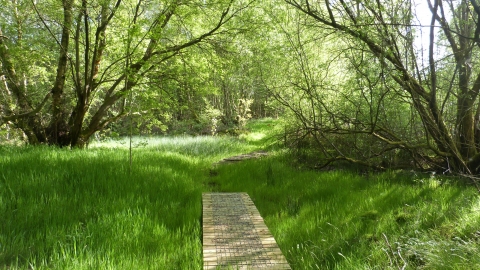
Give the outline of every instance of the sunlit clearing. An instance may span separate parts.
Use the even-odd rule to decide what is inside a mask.
[[[151,147],[162,145],[180,146],[198,143],[212,143],[218,140],[217,138],[209,136],[200,136],[192,137],[188,136],[170,137],[150,137],[134,136],[131,143],[133,148],[146,147],[148,146]],[[130,140],[127,136],[115,139],[109,139],[101,141],[94,141],[89,144],[89,148],[101,147],[110,148],[130,148]]]
[[[243,138],[249,141],[258,141],[264,139],[266,135],[265,133],[257,132],[253,132],[246,135],[241,136],[241,138]]]

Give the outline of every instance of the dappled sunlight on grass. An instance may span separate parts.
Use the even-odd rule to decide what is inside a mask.
[[[247,122],[246,128],[249,131],[240,135],[239,138],[252,145],[258,146],[264,148],[277,148],[278,144],[277,139],[279,134],[282,134],[284,125],[282,123],[279,119],[266,118]]]
[[[266,134],[265,133],[257,132],[251,132],[253,133],[249,133],[240,135],[240,138],[249,141],[259,141],[265,138],[266,136]]]
[[[258,146],[246,144],[240,140],[232,137],[194,136],[160,137],[132,137],[132,144],[133,154],[149,152],[155,155],[161,152],[170,152],[190,158],[199,158],[210,162],[214,162],[228,156],[249,152],[258,149]],[[129,149],[130,145],[128,136],[114,140],[92,142],[89,147],[91,149]],[[128,159],[128,153],[126,152]]]
[[[476,239],[480,241],[480,197],[470,199],[472,200],[465,203],[471,207],[465,208],[458,212],[459,221],[455,229],[458,233],[464,236],[471,237],[476,234]]]

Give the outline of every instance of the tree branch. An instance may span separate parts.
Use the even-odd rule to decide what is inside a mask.
[[[50,97],[51,97],[52,93],[48,93],[43,99],[41,103],[34,109],[33,110],[26,113],[20,114],[16,114],[8,116],[0,116],[0,118],[2,121],[2,123],[0,123],[0,126],[4,124],[9,121],[17,120],[18,119],[32,116],[38,113],[44,106],[47,102]]]

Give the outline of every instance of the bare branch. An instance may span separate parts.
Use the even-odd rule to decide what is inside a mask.
[[[42,22],[42,23],[45,27],[49,33],[59,46],[62,47],[62,45],[60,41],[58,40],[56,36],[51,30],[48,26],[48,25],[43,18],[40,13],[36,5],[36,1],[32,0],[31,1],[32,5],[35,11],[35,12],[39,18]]]

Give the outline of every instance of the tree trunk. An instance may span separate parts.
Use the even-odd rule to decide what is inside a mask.
[[[67,115],[65,106],[64,93],[65,82],[67,74],[69,44],[71,27],[73,18],[72,13],[72,8],[73,0],[63,0],[63,12],[64,16],[62,28],[62,32],[56,77],[52,90],[52,119],[49,127],[48,142],[51,144],[62,146],[66,146],[70,144],[69,128],[66,122],[66,117]]]
[[[466,97],[462,96],[458,98],[457,112],[458,132],[457,139],[459,147],[460,152],[465,159],[467,160],[471,158],[476,154],[475,139],[475,134],[474,111],[474,101]]]

